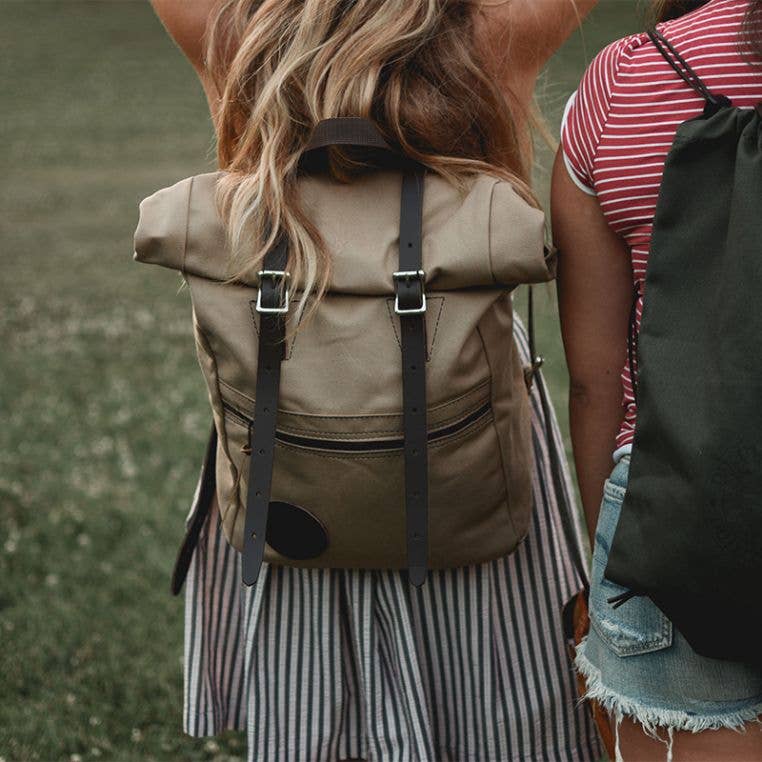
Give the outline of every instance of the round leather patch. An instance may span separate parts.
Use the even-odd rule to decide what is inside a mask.
[[[274,501],[270,503],[267,527],[267,542],[272,548],[285,557],[295,560],[304,560],[316,557],[323,553],[328,545],[328,534],[322,523],[312,514],[307,510],[289,503]]]

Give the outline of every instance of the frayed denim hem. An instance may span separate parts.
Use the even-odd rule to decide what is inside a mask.
[[[605,685],[600,670],[588,660],[584,653],[585,637],[577,648],[574,664],[577,671],[584,677],[586,684],[586,691],[581,700],[594,700],[615,719],[615,762],[624,762],[620,749],[619,728],[625,716],[639,723],[648,736],[666,745],[667,762],[672,762],[673,754],[674,732],[679,731],[697,733],[709,730],[729,729],[745,733],[747,723],[759,723],[762,712],[762,701],[745,709],[729,712],[700,715],[690,714],[684,711],[655,708],[616,693]],[[659,735],[660,728],[667,731],[667,739]]]

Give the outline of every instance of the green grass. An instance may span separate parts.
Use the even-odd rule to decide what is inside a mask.
[[[188,298],[174,274],[133,264],[131,256],[138,201],[145,195],[184,176],[213,168],[212,135],[203,97],[191,71],[143,2],[0,2],[0,90],[3,94],[0,164],[0,347],[0,758],[4,760],[225,760],[244,756],[244,739],[236,733],[208,743],[181,736],[182,605],[168,594],[168,576],[195,479],[209,419],[205,394],[192,347]],[[579,38],[570,43],[547,77],[541,93],[553,123],[586,63]],[[555,396],[563,411],[565,378],[551,292],[540,298],[542,318],[539,334]],[[633,26],[631,2],[604,6],[586,33],[589,52]]]

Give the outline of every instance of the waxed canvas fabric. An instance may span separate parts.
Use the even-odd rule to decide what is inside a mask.
[[[305,560],[290,558],[267,545],[265,559],[271,563],[311,567],[356,568],[406,568],[401,354],[399,320],[395,313],[393,274],[398,268],[400,173],[380,170],[343,184],[324,176],[304,176],[300,181],[301,204],[320,231],[332,259],[330,289],[314,314],[289,336],[282,366],[272,499],[308,511],[325,529],[329,544],[321,555]],[[509,183],[479,175],[462,191],[430,174],[425,179],[423,218],[423,266],[426,273],[427,391],[429,444],[429,565],[434,569],[482,562],[511,552],[527,533],[532,502],[529,406],[524,374],[513,340],[512,290],[517,284],[548,281],[554,276],[554,256],[544,249],[544,215],[521,200]],[[250,453],[247,448],[256,386],[258,327],[256,276],[233,284],[225,232],[213,198],[219,172],[191,177],[142,201],[135,241],[135,259],[179,270],[190,288],[197,354],[207,385],[217,431],[216,487],[224,533],[234,548],[242,547]],[[337,451],[337,444],[364,447],[360,452]]]
[[[653,599],[700,655],[762,664],[762,612],[758,604],[762,565],[762,314],[762,111],[725,107],[713,115],[690,120],[681,126],[666,164],[657,211],[645,287],[643,316],[638,344],[637,420],[628,489],[606,568],[606,578]]]

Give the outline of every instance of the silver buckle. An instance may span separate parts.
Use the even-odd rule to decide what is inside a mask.
[[[282,306],[278,307],[263,307],[261,300],[262,292],[259,288],[256,305],[256,310],[258,313],[275,314],[285,314],[289,311],[290,299],[290,291],[287,285],[284,291],[284,298]],[[290,278],[290,273],[286,271],[264,270],[258,272],[260,283],[263,278],[281,279],[287,284]]]
[[[395,282],[402,280],[408,281],[415,279],[419,280],[421,285],[421,306],[418,308],[401,308],[399,302],[399,294],[396,295],[394,309],[396,314],[401,315],[408,315],[425,313],[427,309],[425,289],[425,271],[420,270],[416,271],[400,271],[393,273],[393,278]]]

